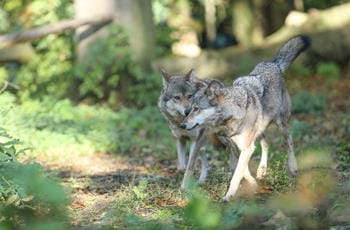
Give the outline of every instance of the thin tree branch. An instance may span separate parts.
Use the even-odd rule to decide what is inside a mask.
[[[59,21],[59,22],[47,25],[42,26],[24,31],[10,33],[4,35],[0,35],[0,48],[3,48],[15,45],[15,44],[30,41],[41,38],[49,34],[54,34],[59,33],[66,30],[73,30],[79,27],[86,25],[103,24],[107,24],[113,21],[113,16],[100,18],[92,19],[75,19]]]

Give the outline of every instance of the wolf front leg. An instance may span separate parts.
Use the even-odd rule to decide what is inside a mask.
[[[230,168],[233,173],[234,173],[237,165],[238,160],[236,154],[238,151],[237,146],[229,139],[227,139],[231,142],[229,145],[229,149],[230,153],[229,158]],[[257,187],[257,183],[253,176],[251,174],[249,170],[249,168],[248,166],[244,174],[244,177],[252,188],[255,190]]]
[[[254,184],[255,180],[251,176],[251,174],[249,177],[248,173],[250,174],[248,167],[248,164],[251,157],[255,149],[255,146],[253,141],[248,147],[242,149],[239,145],[239,147],[241,151],[236,169],[231,180],[229,188],[224,198],[222,199],[226,202],[229,201],[231,197],[235,195],[237,191],[241,181],[244,176],[248,179],[248,182]]]
[[[207,178],[209,169],[209,166],[205,150],[205,145],[201,147],[200,153],[201,169],[201,173],[198,182],[200,184],[204,184]]]
[[[178,161],[178,165],[177,167],[179,171],[185,171],[186,167],[186,139],[183,137],[179,137],[181,138],[177,138],[177,149]]]
[[[200,133],[192,144],[190,149],[190,153],[189,158],[184,176],[181,186],[181,190],[182,188],[184,190],[188,188],[189,184],[190,181],[194,173],[194,170],[197,157],[199,152],[204,145],[205,143],[206,137],[204,134],[204,130],[200,132]]]

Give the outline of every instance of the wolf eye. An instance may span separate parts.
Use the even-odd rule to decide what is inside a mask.
[[[197,107],[195,107],[194,106],[193,111],[198,111],[200,109]]]
[[[186,97],[189,99],[191,99],[193,95],[191,94]]]
[[[173,98],[176,100],[180,100],[180,96],[174,96]]]

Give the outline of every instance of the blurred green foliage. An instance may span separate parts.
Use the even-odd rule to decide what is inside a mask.
[[[332,84],[336,82],[340,77],[340,69],[338,65],[336,63],[332,62],[321,62],[317,64],[316,69],[316,73],[324,78],[326,83],[328,84]]]
[[[294,139],[299,140],[303,138],[303,137],[309,133],[310,129],[310,125],[306,122],[297,120],[293,120],[293,122],[291,124],[291,132]]]
[[[67,210],[68,200],[66,196],[66,191],[55,181],[47,177],[42,168],[39,164],[23,164],[17,161],[17,155],[23,151],[17,151],[19,141],[12,138],[2,127],[0,130],[0,184],[0,216],[1,214],[0,225],[0,229],[18,229],[22,228],[31,229],[59,229],[66,228],[68,219],[66,214]]]
[[[119,105],[121,100],[137,106],[143,106],[152,104],[156,101],[159,93],[161,82],[161,76],[152,72],[144,72],[141,67],[137,65],[133,59],[127,36],[120,26],[112,25],[108,27],[108,36],[101,38],[90,46],[84,59],[74,67],[75,75],[80,79],[81,83],[79,89],[81,98],[91,98],[96,99],[95,102],[103,100],[108,101],[111,107],[115,107]]]
[[[40,98],[50,95],[50,97],[59,98],[67,97],[73,84],[76,88],[74,90],[79,92],[79,99],[88,99],[94,102],[103,101],[115,108],[121,104],[128,105],[144,106],[155,103],[160,89],[161,81],[160,75],[153,72],[144,72],[133,60],[127,37],[119,26],[108,26],[108,35],[90,46],[84,62],[76,63],[74,33],[68,32],[57,35],[53,34],[37,40],[32,43],[36,53],[28,63],[23,64],[11,62],[0,67],[0,78],[16,84],[21,89],[16,92],[24,102],[27,98]],[[74,18],[73,0],[53,0],[48,5],[46,1],[40,0],[29,1],[11,0],[5,2],[0,10],[0,32],[10,32],[55,22],[65,19]],[[172,41],[169,37],[169,27],[165,26],[157,37],[162,41],[160,47],[165,46],[169,48]],[[160,53],[164,52],[164,48],[161,48]]]
[[[196,190],[192,192],[189,204],[186,206],[185,211],[185,217],[189,223],[197,229],[215,229],[217,228],[221,218],[220,212],[218,208],[213,204],[212,204],[206,196],[199,191],[197,191]]]
[[[312,70],[304,65],[296,63],[292,65],[291,66],[291,70],[288,72],[290,72],[292,76],[299,76],[304,78],[309,77],[312,75]]]
[[[23,65],[15,63],[6,64],[4,68],[7,73],[7,80],[14,83],[20,87],[19,95],[23,98],[32,97],[38,97],[47,94],[57,97],[61,97],[64,95],[72,77],[71,73],[74,47],[73,46],[73,34],[63,33],[58,35],[52,34],[36,41],[32,43],[37,55],[35,55],[27,64]],[[19,30],[25,28],[29,28],[73,17],[73,0],[52,0],[49,5],[46,1],[38,0],[29,1],[15,0],[11,0],[3,2],[3,8],[7,14],[6,21],[7,25],[2,32],[10,32],[14,30]]]
[[[326,108],[328,100],[328,96],[323,93],[312,93],[305,91],[301,91],[292,97],[292,109],[293,113],[297,113],[318,114],[322,114]]]

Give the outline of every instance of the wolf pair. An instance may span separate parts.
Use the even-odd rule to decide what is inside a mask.
[[[159,108],[169,122],[173,134],[177,141],[177,146],[179,165],[179,169],[186,169],[181,188],[185,189],[194,172],[195,161],[200,154],[202,169],[199,182],[203,183],[207,176],[208,164],[203,150],[208,141],[210,135],[217,135],[222,143],[230,147],[232,159],[235,159],[232,149],[233,143],[237,146],[240,151],[238,162],[224,200],[227,201],[235,195],[242,179],[245,178],[252,187],[256,188],[257,184],[248,167],[249,161],[255,149],[255,142],[260,139],[262,154],[256,177],[260,180],[266,173],[268,154],[268,145],[264,136],[265,129],[272,123],[276,123],[286,137],[288,146],[288,167],[291,174],[296,176],[297,170],[297,164],[294,152],[292,136],[288,133],[288,121],[291,111],[291,102],[282,75],[296,57],[310,45],[310,38],[301,35],[291,39],[284,44],[272,61],[259,63],[248,76],[240,77],[234,81],[231,86],[226,86],[215,80],[201,80],[194,75],[193,70],[184,76],[171,76],[163,71],[164,85],[159,101]],[[192,140],[188,162],[186,167],[185,143],[188,139]]]

